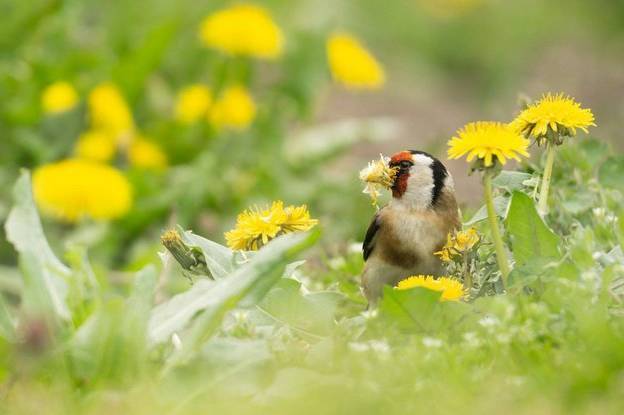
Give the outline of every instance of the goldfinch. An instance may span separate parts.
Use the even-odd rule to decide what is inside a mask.
[[[454,190],[453,179],[443,164],[433,156],[425,152],[412,150],[398,152],[390,158],[389,166],[397,171],[391,186],[392,200],[375,215],[366,233],[363,245],[363,253],[365,265],[361,280],[362,288],[370,306],[374,306],[382,295],[384,285],[394,286],[401,280],[413,275],[428,275],[439,276],[442,272],[442,262],[434,254],[444,246],[448,234],[460,227],[460,218]]]

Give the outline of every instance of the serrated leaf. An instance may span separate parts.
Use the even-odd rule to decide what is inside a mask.
[[[69,277],[70,271],[55,255],[51,249],[44,234],[40,219],[33,200],[29,172],[24,170],[13,188],[14,205],[5,224],[7,238],[13,245],[21,258],[20,263],[26,267],[31,284],[25,284],[24,296],[28,297],[28,290],[37,290],[30,298],[42,301],[50,307],[54,313],[63,319],[68,320],[71,316],[66,300],[68,286],[65,279]],[[31,304],[40,308],[45,304]],[[45,287],[45,291],[41,291],[41,287]]]
[[[546,225],[538,214],[533,201],[529,196],[521,192],[514,192],[512,198],[506,222],[506,226],[512,241],[512,250],[514,258],[517,264],[521,265],[528,264],[539,259],[558,259],[560,256],[558,247],[560,242],[559,237],[552,232]]]

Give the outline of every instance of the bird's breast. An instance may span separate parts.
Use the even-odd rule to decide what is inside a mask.
[[[383,222],[383,233],[379,236],[385,260],[395,265],[405,268],[412,268],[419,266],[433,265],[439,261],[432,253],[439,250],[445,244],[447,229],[434,212],[425,211],[421,212],[397,211],[389,208],[382,218]]]

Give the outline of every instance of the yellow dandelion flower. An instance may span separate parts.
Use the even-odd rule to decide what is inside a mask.
[[[59,81],[53,83],[45,88],[41,96],[41,104],[45,113],[55,114],[65,112],[75,107],[79,99],[76,91],[70,83],[63,81]]]
[[[307,206],[303,205],[299,206],[287,206],[284,210],[286,217],[285,221],[281,224],[282,228],[285,233],[289,232],[304,231],[308,230],[315,226],[319,221],[315,219],[311,219]]]
[[[527,150],[529,141],[513,130],[508,125],[496,122],[477,122],[468,124],[458,131],[455,136],[448,143],[449,146],[448,155],[450,159],[457,159],[467,154],[467,161],[471,162],[475,157],[483,161],[485,167],[491,167],[496,160],[503,166],[509,158],[520,160],[520,156],[529,157]]]
[[[380,154],[380,159],[369,162],[368,166],[363,169],[359,172],[359,178],[365,183],[365,187],[362,193],[369,194],[373,205],[377,205],[377,200],[381,193],[380,189],[382,188],[389,189],[392,185],[399,169],[389,167],[389,159]]]
[[[309,230],[319,222],[315,219],[311,219],[306,206],[304,205],[298,207],[292,206],[284,207],[282,201],[274,201],[271,206],[263,209],[256,207],[251,208],[238,215],[235,228],[224,234],[228,245],[231,249],[240,250],[257,250],[274,238],[280,235],[293,232]]]
[[[519,133],[539,139],[546,136],[549,128],[554,132],[558,133],[564,136],[572,136],[576,135],[576,129],[580,129],[587,133],[587,127],[591,126],[595,126],[593,112],[589,109],[585,109],[572,98],[561,93],[555,94],[548,93],[542,96],[541,100],[531,105],[520,113],[516,119],[511,123],[512,128]]]
[[[189,124],[204,118],[207,114],[212,102],[212,94],[209,88],[200,84],[195,84],[183,88],[178,94],[174,110],[176,120],[183,123]]]
[[[434,252],[434,255],[439,257],[441,261],[446,262],[451,262],[453,254],[452,250],[453,244],[453,239],[451,234],[449,233],[447,236],[447,241],[440,251]]]
[[[232,86],[227,88],[213,105],[208,116],[210,120],[216,128],[230,128],[236,130],[242,130],[249,126],[254,119],[256,114],[256,104],[246,88],[239,86]]]
[[[113,135],[119,143],[130,139],[134,128],[134,124],[131,112],[126,102],[118,88],[113,83],[103,83],[94,88],[89,95],[88,100],[89,115],[93,128],[106,131]]]
[[[471,249],[479,242],[480,238],[479,234],[475,228],[469,228],[468,230],[462,231],[457,232],[453,239],[453,249],[458,252],[462,253],[466,252]]]
[[[109,134],[104,131],[98,130],[92,130],[84,133],[80,136],[74,148],[74,153],[77,157],[102,162],[108,162],[115,156],[116,146],[114,138]]]
[[[157,144],[137,135],[131,142],[127,150],[127,154],[128,160],[132,166],[142,169],[161,170],[167,167],[168,162],[166,154],[162,150]]]
[[[440,300],[443,301],[458,301],[465,297],[465,292],[462,283],[455,279],[448,277],[441,277],[435,278],[432,276],[418,275],[420,276],[412,276],[400,281],[395,288],[401,290],[406,290],[417,287],[421,287],[442,293]]]
[[[234,55],[242,55],[265,59],[272,59],[278,57],[283,52],[283,34],[266,10],[258,6],[250,4],[240,4],[217,11],[205,18],[200,27],[200,38],[206,46],[217,49],[227,54]]]
[[[433,253],[445,262],[450,262],[454,256],[462,255],[470,250],[480,241],[480,237],[475,228],[469,228],[468,230],[456,232],[453,236],[450,232],[447,236],[447,242],[440,251]]]
[[[338,33],[331,36],[327,42],[327,56],[330,70],[335,81],[350,89],[379,89],[385,82],[385,74],[382,66],[368,50],[362,45],[358,39],[346,33]]]
[[[85,217],[89,217],[96,220],[108,220],[122,217],[130,210],[132,203],[132,191],[130,183],[120,171],[110,166],[88,160],[76,159],[67,159],[62,161],[41,166],[34,171],[33,178],[33,191],[36,202],[44,213],[66,222],[75,222]]]

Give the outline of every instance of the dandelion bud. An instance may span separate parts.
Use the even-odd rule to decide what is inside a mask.
[[[202,253],[197,250],[190,247],[183,241],[179,232],[175,228],[164,232],[161,237],[161,242],[177,261],[183,269],[198,274],[207,275],[211,275],[207,267]]]

